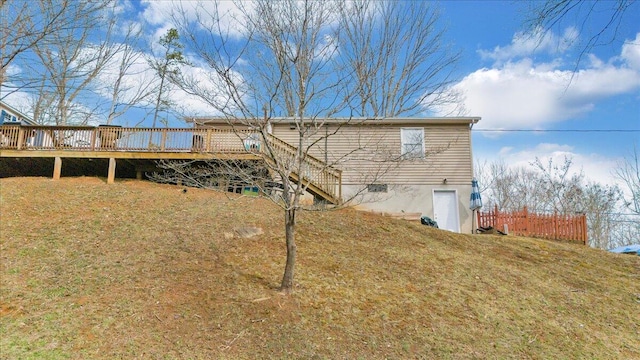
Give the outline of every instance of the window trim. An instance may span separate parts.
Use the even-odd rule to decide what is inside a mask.
[[[400,135],[400,140],[401,146],[400,153],[403,158],[408,159],[425,159],[425,132],[423,127],[411,127],[409,128],[401,128]],[[412,131],[421,131],[421,143],[422,147],[419,154],[414,154],[409,152],[405,152],[406,145],[411,145],[411,143],[405,143],[406,135],[405,137],[405,132],[409,132]]]

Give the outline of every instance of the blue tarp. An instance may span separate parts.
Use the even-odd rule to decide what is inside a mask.
[[[628,245],[619,247],[612,249],[609,250],[610,252],[626,254],[636,254],[640,257],[640,244],[635,244],[631,245]]]

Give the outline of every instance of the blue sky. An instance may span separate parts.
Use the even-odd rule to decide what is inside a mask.
[[[526,30],[523,24],[528,14],[526,2],[497,1],[443,1],[441,5],[444,20],[448,22],[450,39],[464,51],[460,68],[462,79],[457,85],[467,94],[466,107],[471,115],[483,117],[472,136],[475,159],[493,161],[499,158],[510,164],[526,166],[537,157],[561,162],[564,156],[572,157],[575,170],[582,169],[590,180],[606,183],[614,183],[611,172],[620,158],[631,151],[634,145],[640,148],[640,90],[640,4],[634,4],[621,25],[615,41],[603,46],[593,47],[583,56],[576,70],[576,62],[587,34],[581,34],[576,30],[580,25],[577,19],[568,17],[555,28],[544,33],[544,40],[534,44],[527,36],[518,36]],[[480,129],[535,129],[548,130],[623,129],[637,132],[481,132]],[[571,75],[577,70],[570,82],[561,80]],[[564,46],[572,38],[574,46]],[[604,21],[604,17],[593,21]]]
[[[448,27],[447,42],[461,53],[462,57],[456,71],[457,82],[453,89],[463,94],[467,116],[478,116],[483,119],[473,128],[473,155],[477,161],[502,160],[514,166],[526,166],[537,157],[561,162],[564,156],[572,156],[575,170],[582,169],[591,180],[609,184],[614,182],[611,172],[623,155],[632,151],[634,145],[640,148],[640,132],[579,132],[587,129],[614,130],[640,130],[640,3],[636,2],[627,12],[615,38],[609,45],[590,48],[576,68],[576,62],[588,33],[594,29],[587,26],[584,33],[579,33],[580,24],[577,17],[567,17],[553,29],[534,33],[527,32],[524,25],[529,3],[513,1],[444,1],[439,3],[442,23]],[[168,12],[172,2],[143,0],[139,1],[121,0],[122,8],[132,22],[138,23],[145,29],[147,48],[140,51],[149,53],[152,48],[158,48],[157,41],[172,26]],[[150,76],[146,60],[141,57],[134,67],[140,76]],[[29,96],[18,92],[5,100],[19,107]],[[183,97],[178,100],[192,109],[202,105]],[[21,72],[20,63],[10,65],[9,74]],[[535,132],[494,131],[494,130],[542,130]],[[451,109],[443,108],[435,116],[450,113]],[[230,1],[223,1],[222,8],[233,7]],[[125,79],[133,86],[139,78]],[[135,121],[122,121],[123,125],[133,126]],[[552,133],[548,130],[570,130]],[[596,23],[605,19],[594,18]]]
[[[585,27],[583,35],[577,30],[580,26],[578,17],[567,17],[556,28],[541,32],[532,37],[525,27],[525,17],[529,15],[529,3],[513,1],[439,1],[442,22],[447,28],[448,42],[463,54],[456,73],[459,82],[453,87],[465,95],[466,115],[483,117],[473,133],[473,150],[475,159],[479,162],[501,160],[515,166],[528,166],[537,157],[562,162],[565,156],[571,157],[576,171],[582,170],[590,180],[612,184],[615,180],[611,173],[623,156],[640,144],[640,132],[547,132],[543,130],[580,130],[590,129],[613,130],[640,130],[640,4],[635,4],[628,10],[615,39],[608,45],[595,47],[584,53],[577,67],[576,62],[591,28]],[[142,1],[140,8],[143,19],[156,26],[158,38],[167,28],[165,12],[169,2]],[[481,131],[482,129],[493,130],[542,130],[538,132],[509,132]],[[591,24],[597,25],[609,19],[594,17]],[[437,115],[449,114],[452,110],[444,108]]]

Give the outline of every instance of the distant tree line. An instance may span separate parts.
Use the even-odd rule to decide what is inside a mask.
[[[587,218],[589,244],[594,247],[605,249],[638,242],[640,238],[640,170],[638,166],[638,153],[635,151],[618,164],[615,174],[623,185],[605,185],[588,181],[582,171],[575,171],[572,159],[567,157],[559,165],[550,159],[545,162],[537,158],[527,167],[514,167],[500,161],[477,163],[475,167],[476,176],[479,180],[485,208],[491,208],[495,206],[504,211],[520,210],[525,206],[532,212],[552,214],[585,214]]]

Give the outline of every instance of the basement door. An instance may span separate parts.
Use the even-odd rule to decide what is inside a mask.
[[[457,196],[457,192],[454,190],[433,190],[433,199],[434,219],[438,224],[439,228],[455,232],[460,232],[459,220],[459,216]]]

